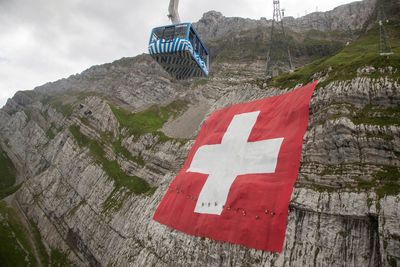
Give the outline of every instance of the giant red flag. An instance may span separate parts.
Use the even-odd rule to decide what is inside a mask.
[[[315,82],[284,94],[251,102],[234,105],[215,112],[205,121],[182,169],[170,185],[154,215],[156,221],[188,234],[239,244],[253,248],[281,253],[284,241],[288,214],[288,207],[294,184],[298,175],[303,139],[308,124],[310,99],[317,83]]]

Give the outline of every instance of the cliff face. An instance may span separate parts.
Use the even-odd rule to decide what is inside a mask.
[[[359,34],[373,22],[375,22],[376,14],[374,13],[376,0],[354,2],[346,5],[340,6],[328,12],[315,12],[299,18],[287,17],[283,17],[283,22],[290,41],[290,48],[294,65],[298,67],[322,57],[331,56],[339,51],[344,47],[347,42],[350,42],[359,36]],[[220,13],[215,11],[211,11],[204,14],[202,18],[198,22],[194,24],[199,33],[206,42],[211,52],[211,58],[218,61],[237,60],[243,61],[266,60],[271,30],[272,21],[262,18],[259,20],[240,18],[236,17],[231,18],[225,17]]]
[[[283,22],[291,31],[298,32],[306,32],[312,30],[316,30],[324,32],[331,31],[346,31],[351,30],[356,32],[360,31],[373,13],[376,4],[376,0],[368,0],[364,1],[359,1],[337,7],[331,11],[325,12],[314,12],[298,18],[288,17],[284,17]],[[259,28],[271,27],[273,21],[262,18],[259,20],[239,18],[239,17],[228,18],[223,16],[220,12],[211,11],[204,14],[198,23],[194,24],[200,33],[206,40],[223,38],[229,33],[236,33]]]
[[[400,264],[400,97],[399,66],[387,67],[365,65],[355,69],[355,75],[337,79],[334,65],[313,76],[320,78],[321,84],[315,92],[311,102],[309,126],[304,140],[300,172],[291,200],[288,224],[283,254],[275,254],[190,236],[167,228],[153,221],[152,216],[165,191],[184,161],[202,121],[214,110],[233,104],[279,94],[290,90],[276,87],[264,80],[265,62],[260,60],[217,61],[213,66],[213,75],[209,79],[178,83],[172,80],[146,54],[91,68],[81,74],[28,91],[17,93],[0,112],[0,145],[17,167],[24,182],[15,195],[17,204],[38,229],[48,251],[56,248],[62,251],[70,261],[80,266],[348,266],[395,266]],[[367,1],[352,5],[365,5]]]

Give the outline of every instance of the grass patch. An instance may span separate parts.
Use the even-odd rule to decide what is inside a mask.
[[[24,228],[20,222],[15,212],[12,208],[8,207],[4,201],[0,201],[0,265],[3,267],[36,266],[36,260],[32,252],[32,248],[27,237],[27,235]]]
[[[51,140],[55,138],[56,135],[51,127],[46,131],[46,136],[49,137],[47,138]]]
[[[388,107],[384,108],[379,106],[367,105],[361,109],[357,109],[354,105],[347,103],[343,103],[340,105],[346,105],[346,109],[350,112],[347,114],[342,114],[338,113],[330,116],[329,119],[334,120],[339,118],[346,117],[350,119],[355,125],[366,124],[372,125],[385,126],[400,125],[400,107]],[[389,141],[393,140],[393,136],[383,133],[368,133],[366,138],[371,138],[375,137],[385,139],[383,140]],[[331,105],[337,105],[336,103]]]
[[[196,87],[206,85],[208,83],[208,79],[196,79],[193,84],[193,87]]]
[[[339,165],[327,165],[322,171],[320,174],[321,176],[330,175],[342,175],[344,171],[344,170],[343,166]]]
[[[76,96],[78,100],[83,100],[88,97],[95,96],[101,98],[106,98],[106,96],[98,92],[93,92],[94,91],[90,92],[79,92]]]
[[[60,131],[55,124],[56,123],[51,123],[51,125],[47,131],[46,130],[46,135],[49,139],[50,140],[54,139],[55,137]]]
[[[57,111],[65,116],[65,117],[69,117],[73,112],[73,108],[71,104],[64,104],[61,98],[62,97],[52,97],[48,95],[46,95],[42,101],[44,104],[48,104],[49,105]]]
[[[392,166],[385,166],[379,171],[373,174],[373,179],[369,181],[358,181],[358,189],[369,190],[374,190],[379,198],[382,198],[386,196],[394,195],[398,195],[400,192],[400,172],[399,168]]]
[[[368,105],[363,108],[363,109],[352,116],[351,120],[356,124],[366,124],[383,126],[396,125],[400,125],[400,106],[396,107],[384,108],[384,109],[379,107]]]
[[[400,172],[399,168],[391,166],[386,166],[388,167],[385,167],[380,171],[374,174],[374,178],[376,179],[378,185],[377,192],[378,197],[382,197],[390,195],[396,195],[400,193]]]
[[[3,189],[0,190],[0,200],[3,199],[8,196],[13,194],[17,191],[18,191],[20,187],[21,187],[23,183],[21,183],[17,185],[14,185],[10,187]]]
[[[90,139],[83,135],[80,131],[80,127],[76,125],[73,125],[69,127],[69,130],[73,136],[80,147],[82,147],[90,143]]]
[[[39,230],[37,226],[34,222],[30,220],[30,224],[32,233],[34,238],[35,246],[39,254],[40,260],[43,266],[49,266],[49,256],[45,247],[44,243],[42,242],[42,238]]]
[[[336,191],[338,189],[331,187],[327,186],[314,183],[310,185],[309,185],[312,190],[322,193],[331,193]]]
[[[69,260],[66,254],[59,250],[55,248],[52,248],[51,251],[51,266],[54,267],[62,267],[75,266]]]
[[[117,161],[111,161],[107,159],[104,155],[104,151],[101,145],[98,141],[90,139],[81,133],[79,127],[75,125],[73,125],[68,128],[76,140],[79,146],[84,147],[88,147],[92,156],[96,162],[102,165],[103,169],[107,174],[110,177],[115,180],[115,185],[117,188],[121,187],[125,187],[130,191],[136,194],[140,194],[148,192],[151,188],[149,184],[143,179],[139,177],[135,176],[130,176],[124,173],[121,169]]]
[[[379,55],[379,28],[375,27],[349,45],[332,57],[320,59],[302,68],[297,69],[292,73],[286,73],[275,78],[271,81],[271,85],[280,88],[290,88],[300,83],[305,84],[312,81],[312,76],[316,73],[327,74],[329,69],[329,77],[317,86],[321,87],[333,81],[350,80],[357,76],[357,69],[364,66],[372,66],[376,68],[384,68],[390,66],[400,70],[400,39],[398,36],[400,31],[398,26],[388,24],[386,27],[393,50],[394,54],[389,57]],[[385,76],[385,74],[381,74],[377,72],[371,77]],[[399,78],[398,72],[394,77]]]
[[[72,113],[73,112],[73,108],[72,105],[68,104],[62,104],[62,102],[60,101],[58,101],[52,104],[53,109],[54,108],[59,112],[63,114],[65,117],[69,117]]]
[[[105,213],[113,213],[121,209],[123,204],[125,200],[129,195],[124,192],[119,188],[115,188],[103,204],[102,208],[103,208],[102,212]]]
[[[27,121],[31,121],[32,119],[32,109],[28,108],[24,109],[23,111],[27,117]]]
[[[19,189],[20,185],[14,185],[16,181],[16,171],[14,166],[12,162],[6,153],[0,149],[0,199],[2,199],[7,196],[13,193],[17,190]]]
[[[16,172],[16,171],[11,161],[7,155],[4,151],[0,150],[0,189],[4,189],[13,186],[16,180],[15,176]]]
[[[366,137],[370,139],[377,138],[383,139],[384,141],[389,142],[393,140],[395,136],[384,133],[368,133],[367,132]]]
[[[81,200],[83,201],[80,201],[78,205],[72,208],[68,213],[69,216],[74,216],[76,212],[82,205],[86,205],[86,200]]]
[[[141,112],[136,113],[132,113],[128,111],[118,107],[110,106],[114,114],[122,127],[127,128],[136,138],[144,134],[148,133],[152,133],[157,135],[160,137],[160,141],[167,141],[171,139],[166,136],[160,130],[170,117],[175,117],[182,113],[183,110],[187,109],[188,103],[182,100],[178,100],[173,102],[166,106],[153,106]]]
[[[133,156],[123,145],[122,147],[121,139],[120,139],[112,143],[114,151],[114,152],[120,155],[121,155],[127,159],[132,161],[135,162],[141,166],[145,166],[145,162],[143,158],[139,155],[137,156]]]

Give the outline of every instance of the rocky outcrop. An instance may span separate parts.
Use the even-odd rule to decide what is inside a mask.
[[[94,128],[98,129],[101,132],[110,132],[114,137],[118,135],[119,124],[112,111],[109,105],[102,99],[93,95],[92,97],[87,97],[84,102],[79,104],[79,118],[85,122],[89,124]]]
[[[299,32],[303,32],[311,30],[315,30],[323,32],[338,31],[352,31],[357,32],[363,29],[364,25],[374,14],[376,0],[367,0],[363,1],[359,1],[337,7],[331,11],[323,12],[314,12],[298,18],[288,17],[284,17],[283,21],[285,25],[290,31]],[[203,15],[199,22],[194,25],[199,32],[201,36],[206,40],[218,39],[224,37],[229,33],[236,33],[254,30],[264,31],[272,25],[272,21],[265,18],[258,20],[233,17],[224,17],[221,12],[213,11],[209,11]]]
[[[284,22],[287,26],[295,31],[302,31],[312,29],[325,32],[328,31],[350,31],[357,32],[363,29],[365,25],[371,18],[374,14],[376,0],[369,0],[365,1],[359,1],[339,6],[330,11],[324,12],[314,12],[299,18],[295,19],[291,17],[286,18]]]
[[[149,56],[144,54],[132,59],[124,58],[111,63],[92,67],[80,74],[70,76],[70,77],[35,88],[35,92],[52,94],[61,92],[66,93],[84,95],[85,92],[90,92],[105,96],[109,99],[121,105],[127,105],[132,109],[142,109],[153,104],[168,103],[178,95],[184,89],[178,85],[173,85],[167,75],[157,63]]]

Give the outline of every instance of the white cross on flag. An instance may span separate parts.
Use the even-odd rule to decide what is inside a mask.
[[[276,252],[281,252],[284,242],[290,197],[298,174],[303,139],[308,123],[310,99],[317,83],[316,82],[285,94],[252,102],[237,104],[213,113],[204,123],[183,167],[169,187],[154,216],[156,221],[183,232],[194,235],[239,244],[252,248]]]

